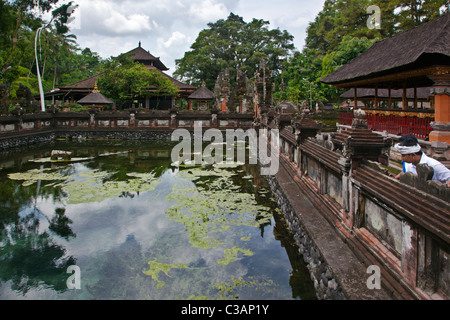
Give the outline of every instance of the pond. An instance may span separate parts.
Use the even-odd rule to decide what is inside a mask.
[[[2,155],[0,159],[0,299],[61,299],[65,300],[122,299],[147,299],[170,300],[204,299],[287,300],[295,299],[308,300],[316,299],[314,288],[307,269],[287,229],[265,178],[259,175],[259,166],[246,164],[219,164],[189,167],[178,166],[171,162],[171,143],[117,141],[55,141],[45,146]],[[72,161],[50,161],[51,150],[72,151]]]

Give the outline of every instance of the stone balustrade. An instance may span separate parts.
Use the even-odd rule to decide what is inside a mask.
[[[302,184],[308,195],[326,218],[335,228],[344,240],[367,266],[376,265],[382,269],[382,283],[395,299],[448,299],[450,295],[450,204],[450,188],[436,181],[431,181],[432,169],[427,166],[418,166],[419,175],[405,174],[398,180],[389,176],[388,171],[389,157],[393,139],[374,133],[368,129],[364,115],[355,118],[351,127],[343,128],[334,133],[320,133],[320,126],[316,124],[305,113],[300,119],[292,117],[290,121],[279,115],[264,113],[259,121],[261,127],[271,130],[276,129],[280,130],[280,162],[289,167],[296,181]],[[294,220],[302,220],[298,215]],[[299,229],[300,234],[305,232]]]

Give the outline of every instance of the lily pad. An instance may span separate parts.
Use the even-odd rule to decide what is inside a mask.
[[[25,181],[21,184],[24,186],[29,186],[39,181],[48,181],[63,180],[67,180],[70,176],[65,176],[57,172],[52,169],[33,169],[28,171],[9,174],[8,177],[9,179],[14,180]]]

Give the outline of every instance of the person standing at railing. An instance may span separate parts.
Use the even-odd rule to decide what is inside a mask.
[[[399,140],[402,141],[394,146],[394,147],[401,155],[403,163],[403,168],[404,173],[411,172],[417,175],[416,166],[419,164],[426,164],[434,169],[434,173],[432,180],[440,181],[440,182],[445,184],[450,188],[450,170],[444,165],[440,162],[434,159],[429,157],[422,151],[417,139],[415,136],[409,134],[404,136]],[[400,176],[400,174],[396,176],[397,180]]]

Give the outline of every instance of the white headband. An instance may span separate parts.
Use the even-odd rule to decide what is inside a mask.
[[[413,154],[418,152],[421,151],[421,148],[419,144],[418,144],[414,146],[401,146],[400,143],[399,143],[394,146],[394,147],[397,151],[398,152],[403,155],[408,154]]]

